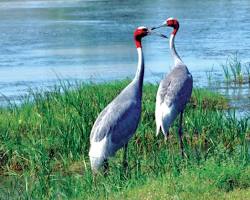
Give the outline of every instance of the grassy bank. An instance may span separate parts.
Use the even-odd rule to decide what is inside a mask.
[[[155,138],[155,124],[154,120],[155,96],[158,87],[147,83],[144,88],[142,120],[135,135],[129,144],[129,175],[125,176],[121,165],[122,151],[118,152],[116,156],[110,160],[110,174],[107,178],[99,174],[94,187],[88,159],[89,136],[92,125],[100,111],[127,85],[129,81],[122,81],[97,85],[93,84],[77,85],[74,90],[67,84],[57,87],[50,93],[46,92],[32,93],[24,99],[21,106],[10,105],[9,107],[0,109],[0,169],[1,179],[0,198],[60,199],[81,199],[114,198],[121,195],[126,199],[138,195],[138,198],[146,199],[146,194],[155,188],[159,189],[159,194],[166,195],[174,199],[176,194],[180,194],[184,191],[191,195],[201,182],[207,187],[199,195],[211,194],[215,191],[222,194],[243,189],[250,187],[250,177],[245,175],[242,179],[240,175],[249,173],[249,157],[247,143],[249,135],[249,124],[247,119],[237,120],[235,116],[226,112],[227,106],[227,100],[220,95],[200,89],[194,90],[192,97],[184,116],[184,141],[187,158],[182,160],[180,156],[176,134],[177,130],[177,122],[170,131],[171,137],[169,142],[165,143],[162,136]],[[165,188],[171,192],[165,193]],[[177,183],[172,185],[171,181]]]
[[[241,199],[249,199],[250,193],[250,167],[240,167],[231,161],[223,162],[219,164],[213,159],[210,159],[200,165],[193,165],[191,164],[186,168],[181,171],[179,175],[175,175],[174,173],[167,173],[161,177],[149,179],[142,185],[131,188],[112,196],[112,199],[133,199],[153,199],[157,200],[172,199],[179,199],[184,200],[195,199],[200,200],[215,199],[213,200],[224,199],[230,200]]]

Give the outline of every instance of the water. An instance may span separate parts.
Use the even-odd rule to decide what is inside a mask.
[[[216,83],[223,79],[222,71],[220,64],[224,63],[229,55],[238,51],[239,58],[244,62],[250,61],[250,2],[246,0],[221,0],[199,1],[191,0],[183,2],[182,0],[157,0],[153,1],[129,0],[125,1],[85,0],[19,0],[0,0],[0,92],[8,98],[16,100],[20,95],[26,94],[29,88],[44,88],[58,83],[58,76],[62,79],[91,81],[106,81],[134,76],[136,69],[137,55],[133,39],[133,31],[138,25],[153,26],[163,22],[168,17],[173,16],[178,18],[180,22],[180,29],[176,38],[176,48],[194,76],[195,85],[201,87],[207,86],[206,71],[210,70],[213,65],[215,79],[211,79]],[[151,36],[143,39],[146,69],[145,80],[154,82],[159,81],[162,74],[168,72],[172,63],[168,47],[168,40]],[[224,86],[217,86],[218,90],[232,99],[232,104],[237,106],[243,103],[244,110],[250,110],[249,99],[250,99],[249,86],[244,86],[235,90],[240,90],[240,96],[235,98],[234,89],[224,89]],[[160,31],[166,34],[170,33],[171,29],[165,28]],[[5,98],[1,97],[0,101]]]

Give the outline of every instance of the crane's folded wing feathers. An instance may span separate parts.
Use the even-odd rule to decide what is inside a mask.
[[[140,119],[140,104],[136,103],[136,101],[127,101],[129,102],[125,102],[118,104],[112,103],[105,108],[101,113],[97,119],[92,129],[90,139],[95,141],[96,142],[100,141],[105,137],[109,135],[111,135],[111,142],[118,146],[123,145],[128,142],[129,138],[133,135],[137,127],[139,119]]]
[[[179,100],[174,103],[177,104],[177,108],[179,112],[183,111],[186,105],[190,99],[192,93],[192,89],[193,85],[192,77],[190,74],[190,76],[186,78],[183,84],[183,88],[182,86],[177,94],[177,98],[175,98]]]
[[[176,67],[161,81],[159,89],[160,101],[162,103],[164,103],[169,107],[173,104],[178,111],[182,111],[184,108],[187,102],[190,98],[192,90],[192,87],[193,83],[191,74],[188,72],[185,66],[180,66],[182,67]]]

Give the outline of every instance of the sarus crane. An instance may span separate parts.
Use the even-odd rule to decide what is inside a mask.
[[[174,41],[179,28],[179,23],[177,19],[172,18],[168,18],[162,25],[152,28],[151,30],[166,26],[174,28],[170,36],[169,43],[170,49],[174,62],[174,66],[171,72],[165,76],[165,78],[161,80],[157,93],[156,100],[155,116],[156,122],[156,135],[158,135],[161,130],[166,138],[167,139],[169,135],[169,129],[178,115],[180,114],[179,128],[178,133],[181,152],[182,157],[184,156],[183,141],[182,137],[183,133],[182,127],[183,115],[184,110],[187,103],[190,99],[192,91],[193,85],[193,81],[192,76],[187,67],[182,60],[176,51]]]
[[[90,136],[90,147],[89,154],[92,171],[96,173],[102,165],[104,168],[105,174],[108,170],[108,158],[115,155],[116,151],[123,147],[124,147],[124,156],[123,165],[126,170],[128,165],[127,160],[127,148],[128,142],[135,132],[137,128],[140,119],[141,113],[142,90],[143,86],[144,68],[144,60],[141,41],[143,37],[147,36],[151,33],[151,29],[144,27],[138,27],[134,33],[134,39],[138,54],[138,64],[137,71],[134,78],[130,84],[120,92],[120,93],[113,101],[108,104],[104,110],[100,113],[95,122],[92,128]]]

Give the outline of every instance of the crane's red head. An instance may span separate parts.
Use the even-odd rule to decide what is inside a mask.
[[[174,29],[172,33],[173,34],[175,35],[177,32],[179,28],[179,23],[177,19],[172,18],[168,18],[166,21],[166,25],[170,27],[174,27],[172,28]]]
[[[172,33],[173,34],[175,35],[177,32],[179,28],[179,23],[177,19],[172,18],[168,18],[165,22],[164,20],[164,23],[158,26],[154,27],[153,26],[151,30],[157,29],[163,27],[168,26],[173,28],[174,29]]]
[[[141,26],[142,27],[138,27],[135,31],[134,34],[134,38],[136,46],[136,48],[141,48],[141,39],[146,36],[150,33],[149,29],[147,27]]]

